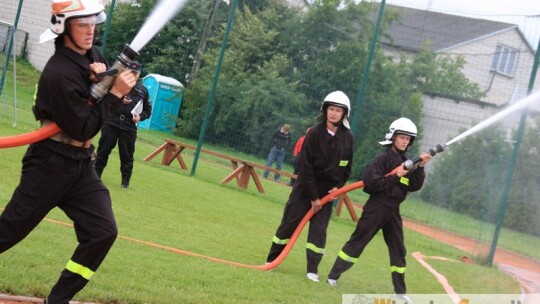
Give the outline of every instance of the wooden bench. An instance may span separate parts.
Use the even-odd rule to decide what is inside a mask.
[[[250,179],[252,178],[259,192],[264,194],[264,189],[262,185],[255,169],[267,170],[274,173],[278,173],[283,176],[291,178],[296,178],[297,176],[291,173],[275,169],[227,155],[210,150],[202,148],[200,152],[220,158],[230,160],[233,172],[231,173],[220,182],[223,184],[227,183],[234,179],[236,179],[238,187],[247,190]],[[176,158],[182,169],[187,170],[187,166],[181,154],[185,149],[196,150],[195,146],[170,139],[164,139],[165,142],[159,147],[145,158],[144,161],[149,161],[151,160],[161,153],[163,153],[161,164],[169,166]]]
[[[260,194],[265,192],[255,168],[266,170],[274,173],[278,173],[289,178],[298,178],[295,174],[279,170],[255,163],[206,149],[202,148],[200,152],[230,161],[233,172],[231,173],[221,181],[221,185],[227,183],[236,178],[237,186],[245,190],[248,188],[250,179],[252,178]],[[181,154],[185,149],[196,151],[196,146],[191,145],[170,139],[164,139],[164,143],[144,159],[144,161],[150,161],[161,153],[163,153],[161,164],[168,166],[176,159],[183,170],[187,170],[188,168]],[[336,215],[340,215],[342,206],[345,205],[354,221],[359,221],[352,203],[347,194],[344,194],[338,197],[339,201],[336,207]]]

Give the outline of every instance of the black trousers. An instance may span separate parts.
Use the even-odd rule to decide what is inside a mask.
[[[328,203],[310,219],[307,241],[306,255],[307,257],[307,272],[318,273],[318,266],[324,254],[324,249],[326,245],[327,229],[332,211],[332,204]],[[302,219],[311,207],[311,200],[300,188],[298,184],[295,184],[285,207],[281,222],[275,234],[275,238],[282,240],[288,240],[292,235],[294,231]],[[281,244],[274,241],[271,246],[266,262],[271,262],[276,259],[286,246],[286,244]]]
[[[95,169],[99,177],[101,177],[102,173],[108,162],[109,155],[118,143],[119,154],[121,163],[120,169],[122,177],[122,184],[129,184],[133,169],[134,160],[135,144],[137,135],[136,131],[130,130],[125,130],[116,127],[109,124],[105,124],[102,129],[97,151],[97,155]]]
[[[358,222],[356,227],[350,238],[343,247],[332,268],[328,277],[337,280],[346,271],[354,265],[355,259],[359,258],[362,252],[378,231],[382,229],[384,239],[388,247],[390,258],[391,273],[394,290],[397,294],[406,294],[405,276],[406,260],[406,249],[404,243],[403,226],[401,217],[399,212],[399,208],[391,208],[379,203],[367,203],[364,207],[361,217]],[[343,258],[344,256],[352,258],[352,259]]]
[[[79,243],[66,267],[48,297],[48,303],[55,304],[67,304],[88,282],[91,276],[98,268],[108,253],[117,236],[117,228],[111,205],[110,195],[108,190],[97,176],[93,167],[93,162],[89,157],[85,159],[73,159],[55,152],[51,148],[38,144],[30,145],[23,159],[22,175],[20,183],[14,192],[11,199],[0,216],[0,253],[7,250],[22,240],[38,225],[51,209],[59,206],[73,222],[78,243]]]

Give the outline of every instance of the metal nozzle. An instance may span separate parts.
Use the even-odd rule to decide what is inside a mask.
[[[428,153],[429,152],[431,156],[435,156],[435,155],[444,151],[444,148],[446,148],[446,144],[437,144],[435,148],[429,149]]]
[[[113,84],[115,78],[117,74],[122,72],[127,69],[132,61],[139,53],[134,50],[128,45],[126,43],[125,48],[121,54],[117,58],[115,62],[109,70],[101,74],[105,74],[102,80],[92,85],[90,90],[91,98],[94,102],[99,101],[109,91]],[[116,71],[116,73],[112,73],[112,71]]]
[[[403,168],[407,170],[414,168],[414,165],[417,164],[423,160],[419,157],[415,157],[417,158],[406,160],[403,164]],[[431,156],[434,156],[439,153],[443,152],[445,147],[448,146],[445,144],[438,144],[433,148],[429,149],[428,152]]]

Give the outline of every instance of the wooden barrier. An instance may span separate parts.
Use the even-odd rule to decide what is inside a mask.
[[[289,178],[296,178],[297,176],[288,172],[283,171],[268,167],[248,161],[243,160],[238,158],[223,154],[203,148],[201,152],[206,154],[215,156],[219,158],[230,160],[233,172],[223,179],[221,182],[223,184],[227,183],[234,179],[237,181],[237,186],[243,189],[247,189],[250,179],[252,178],[259,192],[264,194],[264,189],[262,185],[255,169],[267,170],[274,173],[278,173]],[[144,161],[149,161],[151,160],[161,153],[163,153],[161,164],[169,166],[176,158],[182,169],[187,170],[187,166],[183,159],[181,154],[185,149],[196,150],[195,146],[170,139],[164,139],[165,142],[159,147],[145,158]]]
[[[354,209],[353,203],[350,199],[346,193],[344,194],[339,196],[338,198],[338,202],[336,208],[336,215],[340,217],[342,206],[344,205],[346,206],[351,217],[353,221],[358,222],[358,217],[355,210]]]
[[[206,149],[202,148],[200,152],[230,161],[233,172],[223,179],[220,183],[225,184],[236,178],[237,186],[246,190],[248,187],[250,179],[252,178],[260,194],[265,192],[255,168],[266,170],[274,173],[278,173],[289,178],[298,178],[295,174],[279,170],[255,163]],[[181,154],[185,149],[196,150],[195,146],[170,139],[164,139],[164,143],[144,159],[144,161],[150,161],[161,153],[163,153],[161,164],[168,166],[176,159],[183,170],[187,170],[188,168]],[[352,203],[347,194],[344,194],[338,197],[339,201],[336,207],[336,215],[340,216],[342,205],[346,206],[353,220],[358,222],[358,216],[357,216]]]

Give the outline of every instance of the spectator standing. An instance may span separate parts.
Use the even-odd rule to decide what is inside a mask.
[[[307,279],[319,283],[318,266],[323,256],[326,243],[327,229],[332,211],[332,204],[322,205],[320,199],[328,194],[345,185],[351,174],[353,151],[353,136],[349,129],[348,116],[350,112],[350,102],[347,96],[341,91],[336,91],[327,95],[322,103],[321,112],[318,118],[319,123],[310,129],[305,138],[300,155],[298,179],[295,183],[285,206],[281,222],[274,236],[267,258],[267,263],[271,263],[278,257],[285,247],[297,226],[308,211],[312,209],[314,213],[310,221],[306,247],[307,265]]]
[[[133,170],[134,160],[135,144],[137,136],[137,126],[138,122],[143,121],[149,118],[152,110],[147,89],[142,84],[137,83],[129,93],[123,99],[123,106],[117,110],[114,115],[106,121],[101,131],[101,135],[98,146],[95,167],[97,174],[100,178],[108,162],[109,155],[118,143],[119,155],[121,164],[120,169],[122,178],[121,183],[121,188],[128,188]],[[131,64],[131,68],[135,76],[139,78],[142,68],[138,62],[134,61]]]
[[[93,167],[94,157],[92,139],[100,130],[104,122],[122,103],[122,99],[136,83],[135,76],[128,70],[121,72],[115,79],[111,88],[98,103],[92,102],[90,89],[96,74],[106,71],[105,59],[93,44],[96,24],[104,22],[106,18],[102,2],[98,0],[59,1],[53,0],[51,24],[49,29],[40,36],[40,43],[55,39],[55,51],[45,66],[38,82],[35,104],[33,109],[35,117],[44,126],[55,122],[62,131],[48,138],[30,145],[24,155],[20,183],[0,216],[0,253],[13,247],[27,236],[53,208],[58,207],[73,221],[78,245],[44,303],[53,304],[67,304],[90,280],[107,255],[115,240],[118,232],[108,189],[97,176]],[[36,255],[43,254],[43,250],[36,250]]]
[[[417,133],[416,125],[410,120],[406,118],[399,118],[390,125],[384,141],[378,143],[389,148],[379,154],[367,168],[363,177],[364,185],[364,191],[370,195],[363,209],[362,215],[357,224],[355,229],[350,238],[340,251],[326,281],[333,286],[337,286],[337,281],[344,272],[351,268],[359,258],[364,249],[378,231],[382,230],[383,236],[389,251],[390,259],[390,270],[395,293],[402,299],[409,303],[411,299],[406,295],[405,274],[406,266],[406,249],[404,244],[403,225],[400,213],[400,204],[405,200],[407,193],[420,190],[425,180],[424,166],[431,160],[431,154],[424,152],[420,154],[422,160],[417,167],[407,169],[402,165],[407,159],[406,152],[413,143]],[[386,175],[399,165],[399,169],[396,175]]]
[[[273,145],[268,155],[266,166],[270,168],[275,161],[276,163],[276,169],[281,171],[283,161],[285,156],[285,150],[289,145],[291,141],[290,128],[289,124],[284,124],[282,127],[275,130],[272,135],[272,143]],[[274,173],[274,181],[279,182],[281,175],[278,173]],[[269,170],[266,170],[263,174],[263,178],[268,178],[269,174]]]

